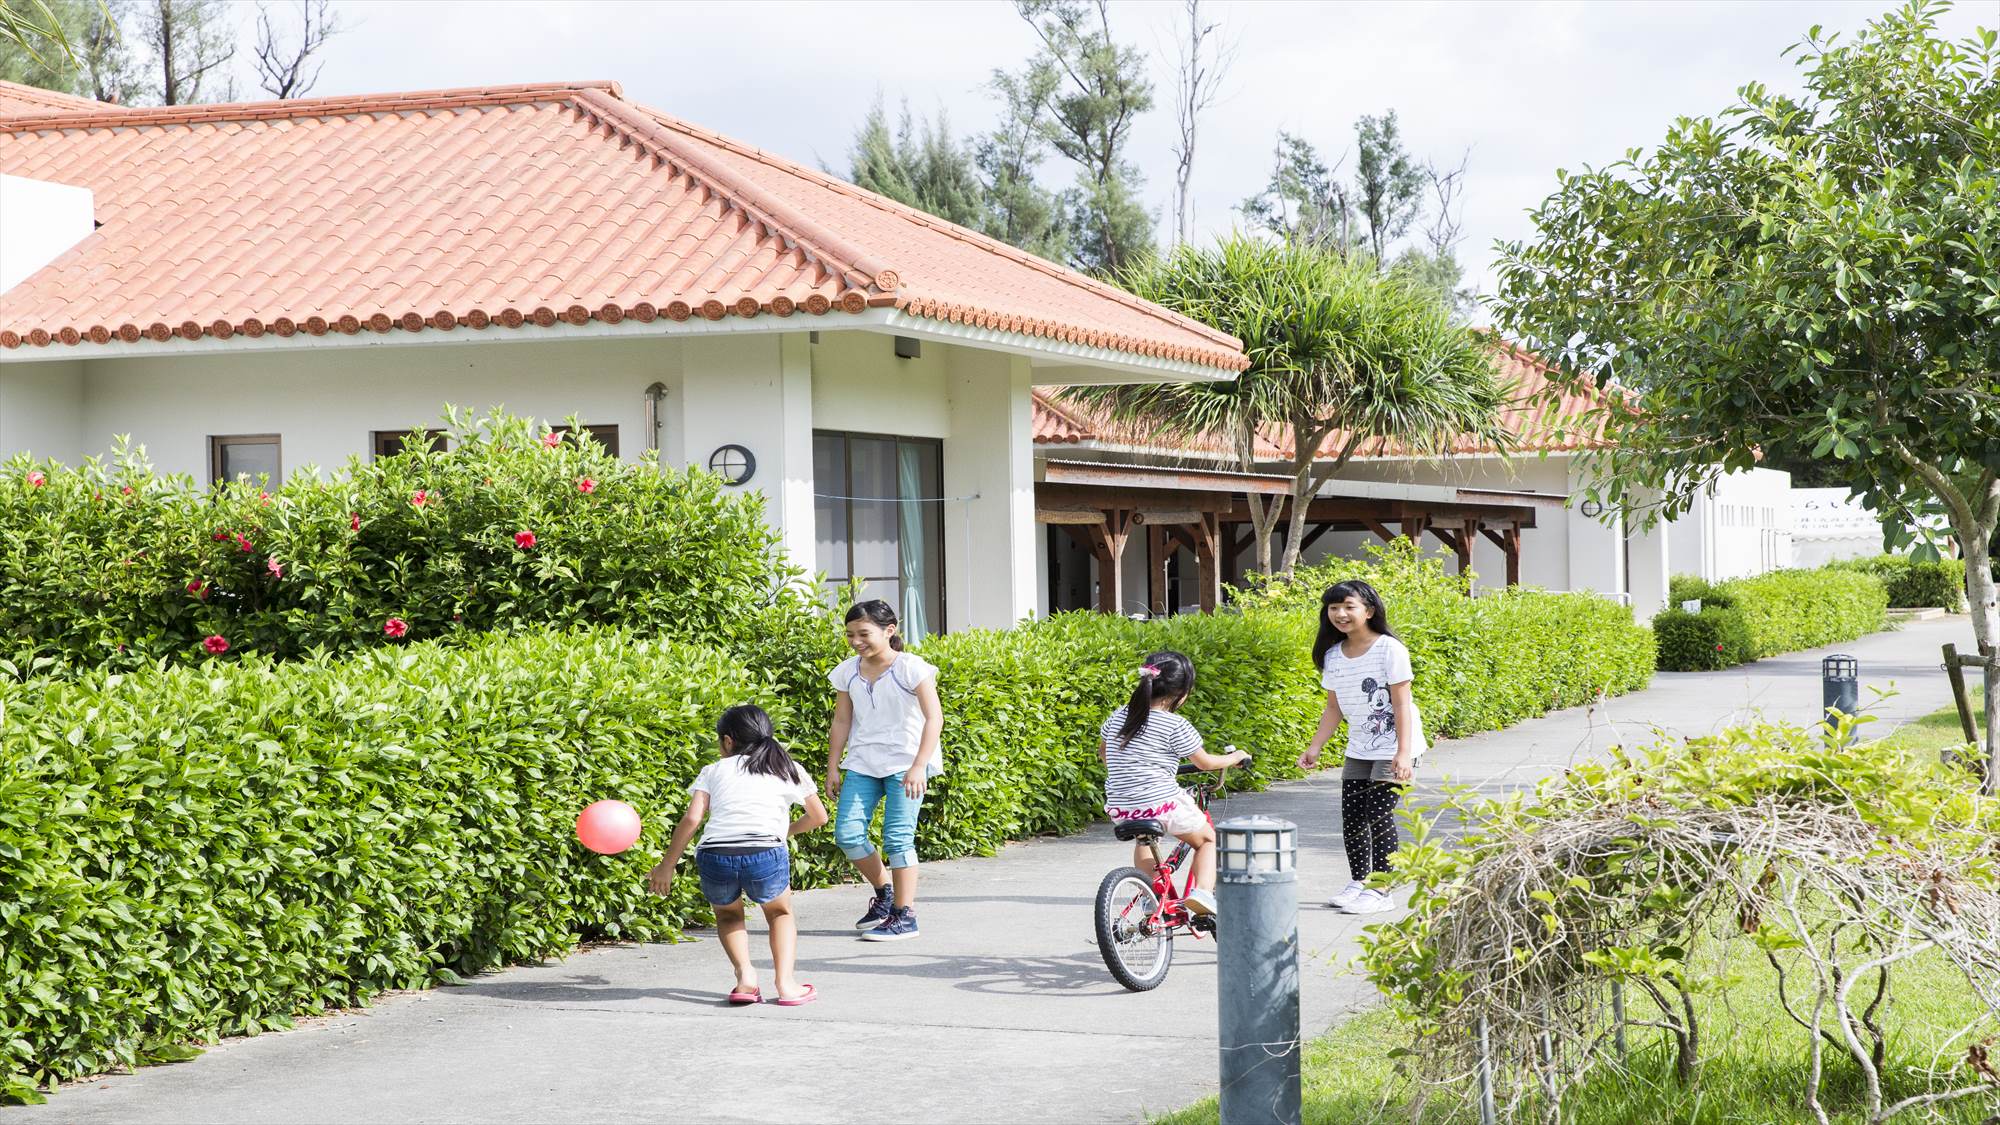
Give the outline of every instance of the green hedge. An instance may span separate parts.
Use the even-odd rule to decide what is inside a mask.
[[[1855,570],[1879,578],[1886,587],[1889,608],[1942,608],[1952,612],[1962,612],[1965,607],[1966,566],[1963,559],[1945,559],[1921,561],[1904,556],[1882,555],[1868,558],[1841,561],[1832,565],[1839,568]]]
[[[1337,560],[1298,569],[1292,579],[1267,583],[1242,594],[1237,601],[1246,617],[1287,616],[1300,639],[1297,679],[1315,693],[1320,689],[1308,657],[1323,589],[1337,581],[1358,576],[1369,580],[1384,598],[1391,626],[1411,651],[1416,699],[1430,736],[1452,738],[1503,727],[1553,709],[1584,704],[1602,694],[1619,694],[1646,686],[1656,662],[1652,631],[1634,623],[1630,609],[1591,594],[1547,592],[1520,586],[1469,598],[1465,579],[1447,572],[1441,559],[1423,555],[1401,540],[1386,546],[1370,548],[1370,560]]]
[[[32,1085],[175,1055],[186,1041],[284,1026],[294,1014],[359,1003],[377,992],[568,951],[579,937],[664,938],[697,906],[693,879],[682,880],[670,905],[645,894],[642,876],[672,825],[658,810],[679,807],[679,790],[712,752],[712,722],[722,706],[755,699],[786,713],[766,682],[714,649],[610,633],[481,637],[457,649],[431,644],[344,659],[273,664],[261,658],[217,667],[0,683],[0,1094],[30,1097]],[[643,847],[616,858],[593,856],[573,840],[573,819],[586,802],[614,795],[649,814]]]
[[[1698,613],[1687,613],[1675,606],[1656,615],[1652,623],[1657,643],[1659,669],[1669,671],[1704,671],[1725,669],[1754,659],[1749,627],[1741,611],[1732,607],[1704,605]]]
[[[1666,671],[1717,670],[1778,654],[1814,648],[1849,640],[1886,627],[1887,594],[1882,580],[1849,565],[1835,564],[1820,568],[1773,571],[1763,575],[1713,584],[1685,574],[1670,579],[1669,608],[1655,616],[1652,625],[1657,641],[1659,669]],[[1698,615],[1682,612],[1680,602],[1699,598],[1703,604]]]
[[[23,670],[131,669],[163,662],[212,664],[254,654],[289,659],[523,626],[624,625],[742,649],[790,635],[807,606],[800,596],[777,593],[791,578],[755,494],[728,491],[714,475],[619,462],[586,437],[546,442],[550,432],[504,414],[472,419],[449,414],[449,452],[423,450],[349,465],[330,478],[299,468],[269,494],[254,482],[206,490],[185,476],[159,476],[130,448],[74,469],[17,457],[0,466],[0,656]],[[210,636],[228,644],[220,655],[203,647]]]
[[[1749,629],[1753,659],[1814,648],[1856,638],[1886,627],[1887,596],[1882,582],[1871,576],[1833,567],[1808,570],[1783,570],[1725,583]]]

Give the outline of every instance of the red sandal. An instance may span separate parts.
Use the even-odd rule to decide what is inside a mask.
[[[761,1002],[761,990],[758,986],[747,990],[735,990],[729,993],[727,999],[730,1004],[739,1006],[756,1004]]]
[[[815,986],[811,984],[805,984],[803,993],[791,998],[779,998],[774,1002],[779,1006],[799,1006],[810,1003],[817,999],[817,992]]]

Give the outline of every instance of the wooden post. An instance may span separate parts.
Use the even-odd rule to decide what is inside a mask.
[[[1506,559],[1506,584],[1511,587],[1520,583],[1520,526],[1516,524],[1498,533],[1489,528],[1481,527],[1481,533],[1504,551]]]
[[[1199,602],[1202,613],[1214,613],[1219,607],[1221,596],[1221,569],[1217,546],[1223,542],[1226,531],[1221,523],[1219,514],[1211,512],[1202,515],[1195,538],[1198,567]]]
[[[1098,564],[1098,608],[1101,612],[1122,613],[1124,603],[1123,588],[1122,557],[1131,529],[1131,512],[1120,509],[1107,512],[1104,524],[1087,527]]]
[[[1955,644],[1945,644],[1943,648],[1944,666],[1947,673],[1965,739],[1977,749],[1980,741],[1963,673],[1963,667],[1976,662],[1983,666],[1983,662],[1974,657],[1970,660],[1959,655]],[[1988,701],[1987,706],[1994,706],[1993,701]]]
[[[1147,537],[1148,599],[1149,612],[1156,617],[1164,617],[1170,612],[1167,602],[1167,569],[1171,554],[1166,528],[1159,524],[1147,522]]]
[[[1413,545],[1421,547],[1421,539],[1428,526],[1428,519],[1423,516],[1416,516],[1403,518],[1400,522],[1403,537],[1410,539]]]
[[[1457,551],[1460,575],[1465,575],[1472,571],[1473,549],[1477,540],[1477,533],[1481,523],[1475,518],[1468,518],[1463,521],[1458,537]]]

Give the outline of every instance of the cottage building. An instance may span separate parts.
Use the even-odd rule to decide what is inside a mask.
[[[556,424],[572,414],[621,458],[713,467],[762,492],[790,556],[898,603],[918,630],[1007,625],[1045,608],[1031,432],[1035,388],[1086,383],[1227,379],[1247,363],[1236,340],[1062,267],[626,99],[615,83],[532,85],[223,105],[121,108],[1,82],[0,89],[0,458],[24,451],[73,463],[129,433],[159,468],[209,481],[262,472],[274,477],[386,453],[449,403],[480,410],[494,404]]]

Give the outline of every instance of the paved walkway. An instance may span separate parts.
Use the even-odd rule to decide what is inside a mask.
[[[926,865],[921,940],[887,947],[858,942],[847,925],[864,904],[853,886],[799,894],[802,976],[823,990],[823,1000],[800,1009],[722,1007],[730,976],[712,941],[589,949],[558,964],[509,970],[458,987],[387,998],[367,1011],[310,1021],[298,1030],[227,1042],[189,1063],[96,1080],[63,1091],[46,1106],[0,1110],[0,1122],[374,1122],[537,1121],[954,1122],[1137,1121],[1212,1093],[1216,1080],[1215,951],[1206,941],[1182,944],[1167,984],[1151,994],[1126,994],[1107,977],[1091,936],[1090,901],[1099,878],[1126,853],[1101,829],[1070,838],[1027,841],[992,857]],[[1426,760],[1424,774],[1499,789],[1524,784],[1618,740],[1649,740],[1653,725],[1682,734],[1705,733],[1757,712],[1811,722],[1820,708],[1819,655],[1808,652],[1724,673],[1662,675],[1644,692],[1445,745]],[[1359,922],[1318,905],[1345,880],[1337,829],[1337,780],[1321,776],[1226,802],[1221,815],[1269,813],[1300,824],[1304,1022],[1310,1035],[1372,998],[1372,989],[1342,967],[1353,957]],[[1900,688],[1877,712],[1898,723],[1948,703],[1938,646],[1971,641],[1966,617],[1921,623],[1839,647],[1860,658],[1864,684]]]

